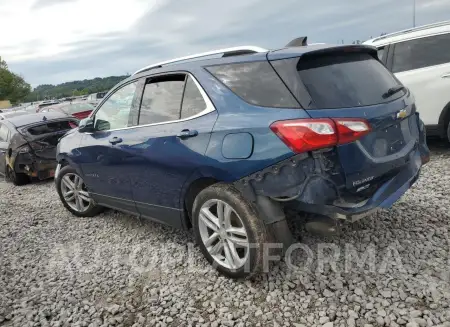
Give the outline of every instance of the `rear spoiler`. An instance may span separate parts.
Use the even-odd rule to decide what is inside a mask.
[[[287,47],[292,47],[307,46],[307,36],[303,36],[305,37],[300,37],[292,40],[285,46]]]
[[[378,50],[374,47],[369,45],[343,45],[339,46],[336,46],[318,49],[307,52],[302,55],[306,57],[312,55],[316,56],[317,55],[324,55],[334,53],[365,53],[369,54],[378,60],[377,51]]]

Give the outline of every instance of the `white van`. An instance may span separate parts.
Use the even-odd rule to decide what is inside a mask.
[[[378,55],[380,59],[414,95],[419,113],[427,128],[427,134],[450,139],[450,20],[384,35],[365,42],[363,44],[374,45],[378,50]]]

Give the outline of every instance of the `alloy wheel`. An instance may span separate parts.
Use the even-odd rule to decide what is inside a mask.
[[[220,265],[226,268],[234,270],[241,268],[247,261],[249,253],[249,244],[247,232],[241,219],[234,209],[227,203],[221,200],[215,199],[211,199],[204,203],[200,210],[198,223],[201,239],[206,249],[213,259]]]
[[[63,196],[65,202],[74,210],[81,213],[88,210],[92,200],[88,192],[83,180],[79,175],[72,173],[67,173],[62,177],[61,182],[61,192]]]

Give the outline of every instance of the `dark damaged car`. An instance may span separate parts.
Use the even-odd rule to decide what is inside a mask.
[[[378,208],[388,208],[405,193],[417,179],[421,168],[429,159],[423,124],[417,112],[413,96],[380,62],[375,47],[359,46],[305,45],[305,39],[296,39],[283,49],[270,51],[256,47],[241,47],[210,52],[156,64],[143,68],[113,88],[89,117],[81,122],[79,129],[62,138],[58,146],[56,187],[63,204],[76,216],[94,216],[105,207],[117,209],[183,229],[192,228],[200,248],[207,260],[221,272],[232,277],[248,276],[262,268],[264,243],[276,242],[289,247],[293,240],[284,211],[288,208],[312,219],[306,222],[311,229],[331,231],[337,222],[352,222],[368,215]]]
[[[43,114],[32,114],[17,116],[0,121],[0,172],[5,175],[9,179],[16,185],[22,185],[30,182],[33,178],[41,180],[54,176],[56,165],[56,146],[60,138],[70,130],[78,125],[78,120],[61,113],[47,113]]]

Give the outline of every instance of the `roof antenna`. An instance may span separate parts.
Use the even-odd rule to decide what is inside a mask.
[[[287,44],[286,47],[292,47],[307,46],[307,36],[303,36],[305,37],[301,37],[294,39]]]
[[[45,115],[42,120],[45,121],[47,121],[47,119]]]

